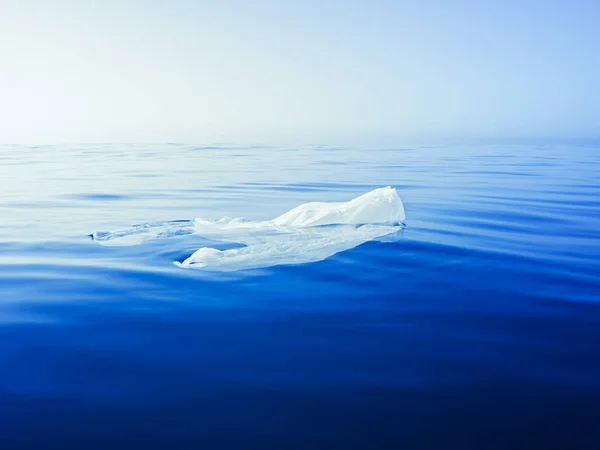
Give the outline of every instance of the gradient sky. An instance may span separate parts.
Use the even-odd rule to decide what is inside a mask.
[[[600,3],[596,1],[326,1],[250,1],[0,0],[0,143],[40,143],[134,141],[177,141],[181,142],[282,140],[299,138],[328,141],[358,137],[539,137],[600,138]]]

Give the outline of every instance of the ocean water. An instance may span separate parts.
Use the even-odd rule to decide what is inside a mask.
[[[41,448],[365,449],[600,449],[600,144],[502,144],[376,147],[187,145],[174,143],[161,145],[0,146],[0,449]],[[204,236],[183,233],[126,247],[101,246],[90,238],[90,233],[129,229],[134,225],[240,216],[255,221],[269,220],[304,202],[343,202],[384,185],[395,187],[407,211],[404,226],[390,239],[371,240],[317,262],[226,272],[177,267],[173,262],[183,260],[208,242]]]

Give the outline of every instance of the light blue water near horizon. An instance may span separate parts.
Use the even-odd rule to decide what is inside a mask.
[[[232,145],[132,144],[0,147],[0,441],[3,449],[61,445],[65,448],[147,447],[228,448],[594,448],[599,445],[600,399],[600,146],[593,144],[487,144],[462,145],[328,146],[273,147]],[[207,242],[202,236],[184,235],[128,247],[103,247],[89,239],[90,232],[119,230],[137,224],[229,216],[267,221],[306,201],[345,201],[376,188],[389,185],[397,189],[406,210],[406,227],[390,242],[371,241],[317,263],[271,267],[224,274],[176,267],[172,261],[182,260]]]

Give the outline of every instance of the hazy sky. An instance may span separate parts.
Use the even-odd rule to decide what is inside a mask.
[[[562,137],[600,137],[600,2],[594,1],[539,0],[499,1],[326,1],[246,1],[0,0],[0,143],[47,143],[97,141],[248,141],[305,138],[315,141],[367,136],[410,137],[418,136]]]

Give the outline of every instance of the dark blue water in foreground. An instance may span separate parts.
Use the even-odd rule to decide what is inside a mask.
[[[573,449],[600,447],[600,145],[545,145],[414,146],[377,148],[278,148],[229,146],[129,145],[0,148],[0,448],[114,449],[118,448],[289,449],[329,448],[389,449]],[[345,201],[379,186],[396,186],[407,211],[406,227],[396,242],[369,242],[320,262],[222,274],[177,268],[171,262],[188,256],[199,247],[197,236],[182,236],[133,247],[102,247],[86,236],[93,231],[125,228],[137,223],[227,216],[266,220],[307,201]]]

